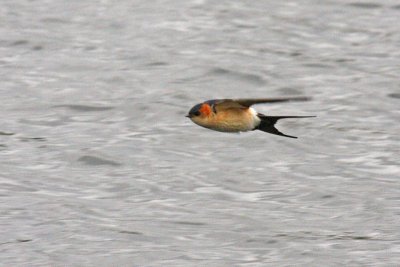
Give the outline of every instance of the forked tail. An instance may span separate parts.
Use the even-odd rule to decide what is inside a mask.
[[[281,119],[294,118],[304,118],[317,117],[315,116],[267,116],[260,114],[258,114],[258,116],[261,120],[260,124],[256,129],[273,134],[287,137],[292,138],[297,138],[297,137],[289,135],[284,134],[277,129],[275,127],[276,122]]]

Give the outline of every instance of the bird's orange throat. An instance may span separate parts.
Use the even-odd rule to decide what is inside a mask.
[[[201,113],[202,114],[206,116],[208,116],[212,113],[212,109],[210,105],[205,103],[204,103],[199,110]]]

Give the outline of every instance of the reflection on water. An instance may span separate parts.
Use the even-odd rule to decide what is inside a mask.
[[[0,156],[1,262],[5,265],[90,265],[187,266],[210,265],[214,266],[355,265],[396,265],[400,260],[398,207],[400,203],[399,131],[399,5],[396,1],[342,2],[230,2],[187,1],[182,3],[146,2],[71,2],[68,6],[55,2],[45,4],[5,1],[0,4],[3,17],[0,45],[2,83],[1,94]],[[184,116],[195,103],[214,98],[283,96],[304,95],[314,97],[310,102],[280,103],[256,106],[261,113],[273,115],[318,115],[312,121],[279,121],[279,128],[301,138],[293,140],[258,132],[231,134],[215,132],[197,127]]]

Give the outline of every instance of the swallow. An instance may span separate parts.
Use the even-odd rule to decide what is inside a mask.
[[[311,99],[307,97],[300,96],[298,97],[271,98],[251,99],[220,99],[210,100],[197,104],[191,108],[188,114],[186,117],[190,118],[195,124],[213,130],[223,132],[243,132],[256,130],[260,130],[272,134],[290,138],[297,138],[296,136],[286,135],[274,127],[279,119],[300,118],[305,118],[316,117],[314,116],[269,116],[259,113],[254,109],[251,106],[255,104],[294,101],[306,101]]]

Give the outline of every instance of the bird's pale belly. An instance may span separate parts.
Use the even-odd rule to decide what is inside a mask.
[[[260,123],[260,119],[254,114],[253,110],[249,110],[240,112],[230,111],[219,112],[205,119],[201,120],[194,120],[195,123],[206,128],[218,131],[225,132],[241,132],[254,130],[255,127]]]

